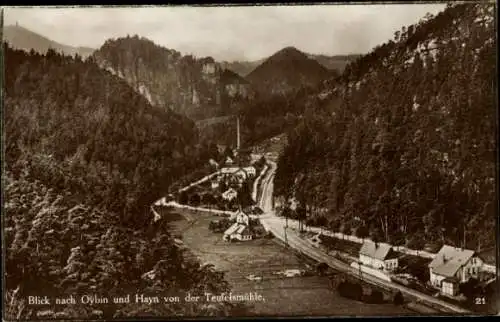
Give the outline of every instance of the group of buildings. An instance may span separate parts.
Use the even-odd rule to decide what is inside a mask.
[[[240,210],[233,214],[230,218],[230,220],[235,220],[234,224],[231,225],[223,234],[223,240],[226,241],[236,240],[239,241],[248,241],[253,239],[254,235],[251,229],[250,223],[250,217],[240,209]]]
[[[253,166],[243,166],[235,165],[233,161],[230,157],[227,157],[225,164],[225,166],[218,170],[217,175],[212,179],[211,184],[211,189],[218,189],[222,183],[228,188],[222,194],[222,198],[227,201],[231,201],[236,198],[238,194],[237,189],[241,188],[245,181],[256,177],[256,168]]]
[[[429,284],[436,289],[440,291],[441,294],[449,296],[456,296],[459,292],[459,285],[467,282],[472,278],[482,281],[492,278],[490,273],[494,273],[494,266],[487,264],[481,255],[471,250],[444,245],[428,265],[429,273]],[[388,273],[396,271],[399,266],[398,254],[393,249],[391,245],[384,243],[377,243],[370,241],[365,241],[362,246],[359,253],[359,263],[365,266],[381,270]]]

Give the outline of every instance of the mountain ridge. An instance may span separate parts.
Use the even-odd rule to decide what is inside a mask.
[[[146,38],[135,35],[113,39],[109,39],[92,55],[102,68],[111,70],[122,77],[134,88],[147,96],[153,105],[174,110],[196,120],[226,115],[232,113],[232,106],[235,101],[245,100],[251,97],[253,92],[249,84],[244,81],[241,76],[227,73],[212,57],[197,58],[191,55],[183,55],[178,51],[160,46]]]
[[[81,46],[76,47],[63,44],[50,39],[34,31],[28,29],[20,25],[8,25],[4,27],[3,33],[4,41],[8,42],[13,48],[25,50],[29,52],[32,49],[40,53],[46,53],[50,47],[58,52],[73,56],[77,54],[84,58],[90,56],[95,49]]]

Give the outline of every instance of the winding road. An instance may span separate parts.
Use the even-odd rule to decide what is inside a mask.
[[[357,278],[361,277],[358,270],[341,261],[334,258],[320,249],[314,247],[298,235],[296,231],[285,228],[285,219],[277,216],[273,209],[273,181],[277,165],[275,162],[268,161],[269,168],[266,174],[262,180],[260,197],[258,201],[259,207],[264,210],[264,214],[260,216],[260,220],[265,229],[273,233],[275,237],[283,241],[289,246],[306,255],[320,262],[324,262],[334,269],[344,272]],[[459,313],[466,314],[471,312],[467,310],[409,288],[391,282],[387,282],[365,273],[361,275],[365,282],[387,289],[400,291],[408,298],[431,306],[445,313]]]

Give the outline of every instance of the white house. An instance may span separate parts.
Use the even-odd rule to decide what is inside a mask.
[[[223,236],[223,240],[228,241],[235,239],[241,241],[247,241],[253,239],[253,235],[250,229],[250,219],[248,215],[243,212],[244,211],[239,210],[239,211],[233,214],[230,219],[237,221],[225,231]]]
[[[232,215],[231,214],[230,220],[236,220],[236,224],[237,223],[243,224],[248,226],[249,224],[250,219],[248,215],[244,212],[242,210],[238,210],[237,212]]]
[[[395,270],[398,266],[398,259],[395,252],[393,250],[391,245],[384,243],[377,243],[370,241],[365,241],[362,246],[359,253],[359,260],[361,264],[374,268],[379,269],[386,271],[391,271]]]
[[[247,174],[248,176],[252,176],[252,177],[256,175],[256,168],[252,166],[247,166],[249,167],[244,167],[243,169]]]
[[[223,193],[222,192],[222,197],[225,201],[226,200],[230,201],[236,198],[238,194],[236,190],[232,188],[230,188]]]
[[[467,282],[471,277],[478,278],[483,262],[475,253],[473,250],[470,250],[444,245],[429,264],[430,280],[430,284],[436,288],[440,289],[443,294],[450,295],[457,295],[459,284]]]
[[[249,176],[248,172],[243,168],[239,167],[223,167],[225,168],[221,168],[218,178],[219,181],[225,179],[230,180],[228,181],[240,184],[241,184],[250,177]],[[254,172],[255,174],[255,170],[254,168]]]
[[[239,167],[235,166],[230,166],[232,167],[224,167],[220,169],[220,174],[224,175],[231,174],[236,173],[234,172],[238,171]]]
[[[238,223],[235,223],[227,229],[224,233],[223,238],[226,241],[234,240],[235,239],[241,241],[248,241],[253,239],[253,235],[250,230],[249,226]]]

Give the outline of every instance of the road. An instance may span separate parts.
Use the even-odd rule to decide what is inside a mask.
[[[274,213],[272,200],[273,192],[273,181],[276,168],[276,163],[269,161],[270,167],[267,174],[262,181],[262,189],[261,198],[257,201],[262,210],[266,213],[259,217],[261,222],[265,229],[272,232],[276,237],[285,242],[291,247],[299,251],[320,262],[324,262],[336,270],[342,271],[352,276],[359,278],[360,274],[358,270],[353,268],[347,264],[334,258],[323,251],[313,247],[310,243],[299,237],[296,231],[285,228],[285,220],[279,217]],[[471,313],[470,311],[448,303],[406,287],[390,282],[383,281],[377,278],[367,274],[362,275],[364,281],[381,287],[387,289],[398,290],[408,297],[438,307],[441,311],[451,313]]]
[[[277,275],[289,271],[308,271],[314,262],[297,255],[293,248],[284,248],[282,244],[272,239],[262,238],[240,243],[228,243],[222,240],[222,234],[211,232],[208,228],[210,222],[218,217],[208,213],[194,213],[187,209],[165,207],[160,209],[161,215],[168,221],[169,231],[175,235],[181,235],[180,243],[185,250],[186,256],[191,256],[204,264],[213,264],[215,269],[220,272],[224,272],[224,278],[229,284],[234,294],[241,294],[249,292],[256,292],[262,295],[265,301],[247,303],[251,311],[250,316],[260,317],[273,316],[281,317],[286,316],[410,316],[415,314],[412,308],[395,306],[391,303],[375,304],[369,304],[342,297],[330,287],[329,278],[315,274],[300,276],[289,276]],[[252,275],[257,276],[260,280],[252,280],[248,278]]]

